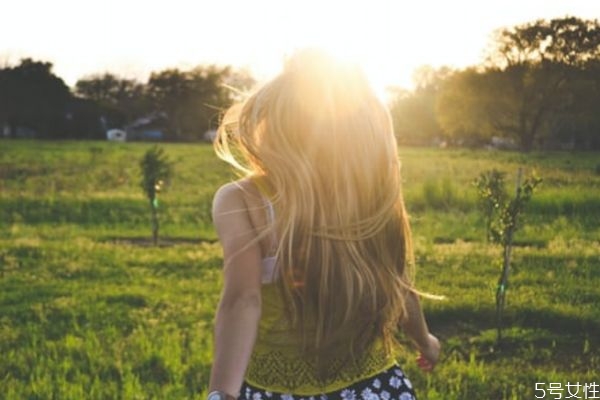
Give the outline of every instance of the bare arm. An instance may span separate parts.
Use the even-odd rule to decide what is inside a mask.
[[[417,360],[419,367],[426,371],[431,371],[439,359],[440,348],[440,344],[437,338],[430,333],[423,314],[418,295],[410,290],[405,298],[406,304],[407,317],[401,323],[401,327],[415,344],[419,350],[420,354]]]
[[[216,193],[213,203],[213,220],[223,248],[224,260],[224,285],[215,320],[214,357],[209,386],[209,391],[219,390],[237,398],[256,338],[261,312],[261,251],[258,243],[251,243],[257,235],[250,221],[241,189],[235,184],[226,184]]]

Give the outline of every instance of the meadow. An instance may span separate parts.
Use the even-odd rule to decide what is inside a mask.
[[[137,143],[0,141],[0,399],[203,399],[210,372],[213,318],[220,290],[222,255],[209,215],[214,190],[236,176],[215,157],[209,144],[161,144],[174,164],[175,175],[158,201],[161,225],[159,246],[152,246],[149,207],[140,187],[139,159],[151,144]],[[521,153],[455,149],[400,149],[406,201],[414,233],[419,289],[446,296],[446,301],[422,300],[431,330],[443,341],[442,361],[433,374],[424,374],[416,367],[414,351],[408,344],[400,360],[422,399],[498,399],[573,398],[600,398],[600,158],[598,153]],[[501,346],[496,344],[494,296],[501,265],[501,247],[487,242],[472,181],[483,171],[493,168],[506,172],[510,191],[519,166],[526,174],[535,171],[544,180],[525,210],[522,228],[517,232],[505,316],[505,338]],[[584,385],[597,384],[595,397],[584,395]]]

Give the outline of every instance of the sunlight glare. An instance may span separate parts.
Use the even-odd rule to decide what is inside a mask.
[[[309,47],[320,48],[339,60],[357,65],[362,68],[375,92],[382,101],[387,102],[389,94],[388,86],[401,86],[407,88],[412,86],[412,71],[421,64],[417,58],[410,59],[409,55],[418,53],[415,48],[420,42],[406,39],[411,37],[406,31],[407,27],[398,24],[397,15],[403,15],[398,5],[390,5],[384,10],[346,3],[335,6],[335,2],[324,6],[319,15],[302,15],[303,10],[295,10],[298,14],[298,20],[303,21],[311,20],[310,29],[299,25],[286,27],[289,34],[285,51],[287,56],[300,48]]]

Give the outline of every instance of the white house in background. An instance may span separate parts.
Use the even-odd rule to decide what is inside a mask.
[[[125,142],[127,138],[127,135],[125,131],[118,129],[111,129],[106,132],[107,138],[110,141]]]
[[[163,140],[165,137],[164,131],[166,125],[167,117],[165,113],[153,113],[146,116],[139,118],[128,124],[120,129],[110,129],[106,131],[107,140],[112,141],[118,141],[122,142],[127,141],[142,141],[146,140],[153,141]]]

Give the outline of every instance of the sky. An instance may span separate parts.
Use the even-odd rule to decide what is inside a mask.
[[[201,64],[231,65],[247,69],[260,80],[268,79],[279,71],[286,56],[296,49],[308,46],[318,46],[338,56],[361,64],[374,85],[379,88],[391,85],[410,87],[414,70],[421,65],[463,67],[481,62],[493,30],[543,18],[547,19],[569,15],[590,19],[600,18],[600,0],[506,0],[502,1],[446,0],[304,0],[300,1],[270,0],[40,0],[0,0],[0,66],[17,63],[20,58],[27,57],[53,62],[55,73],[72,86],[80,78],[96,73],[111,72],[123,77],[145,80],[150,72],[170,67],[189,68]]]

